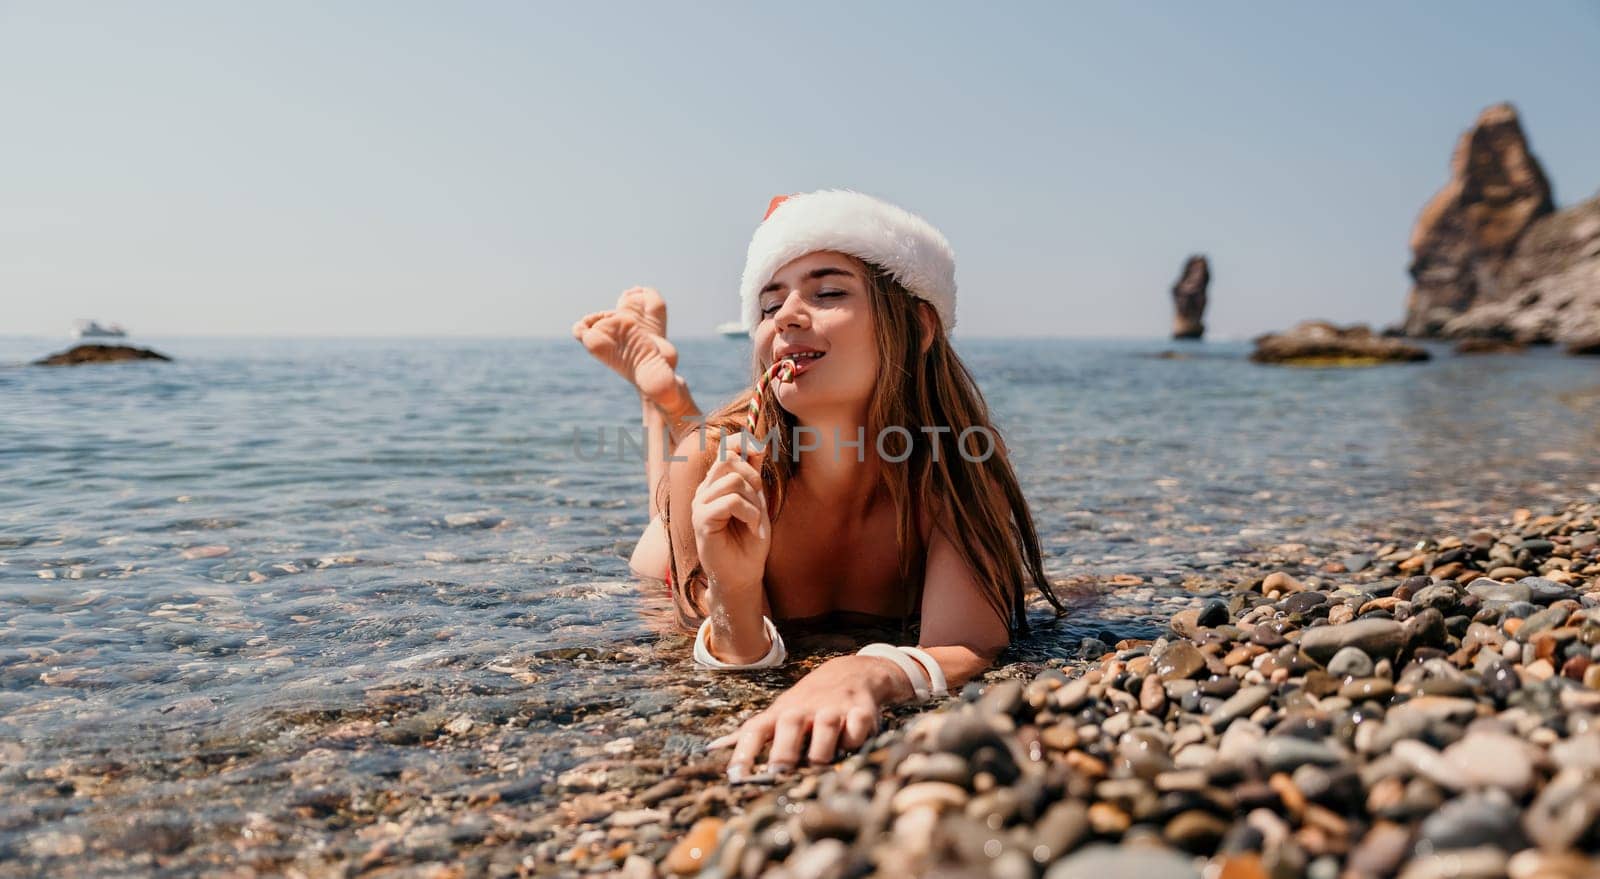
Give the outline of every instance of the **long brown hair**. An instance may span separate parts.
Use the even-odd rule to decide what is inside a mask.
[[[895,504],[900,580],[908,586],[907,613],[914,616],[920,605],[922,564],[927,550],[921,544],[921,513],[925,505],[975,575],[984,596],[1014,636],[1026,633],[1025,584],[1032,583],[1059,613],[1066,611],[1045,578],[1040,545],[1032,516],[1011,465],[1007,449],[969,370],[951,347],[942,322],[932,319],[932,343],[922,351],[923,324],[917,310],[933,306],[916,298],[881,268],[864,262],[880,371],[868,408],[865,448],[874,449],[885,428],[902,427],[911,437],[909,456],[900,461],[880,456],[881,484]],[[772,438],[761,471],[774,522],[781,514],[789,482],[798,474],[802,461],[791,450],[797,418],[777,404],[770,386],[759,403],[758,438]],[[708,457],[715,454],[715,438],[746,429],[746,417],[756,381],[770,364],[770,351],[753,352],[751,388],[706,417]],[[689,583],[701,572],[698,563],[680,579],[682,597],[702,619],[707,612]],[[968,428],[983,428],[993,443],[967,441],[964,455],[955,444]],[[948,427],[937,458],[923,428]],[[908,452],[903,441],[884,441],[884,452],[897,458]]]

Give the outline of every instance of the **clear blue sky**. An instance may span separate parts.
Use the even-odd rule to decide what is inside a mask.
[[[960,335],[1161,336],[1170,324],[1169,288],[1189,252],[1211,255],[1213,335],[1240,337],[1311,316],[1385,323],[1399,317],[1406,288],[1407,234],[1421,204],[1444,182],[1451,147],[1484,105],[1512,99],[1564,205],[1600,190],[1600,3],[1260,3],[957,4],[953,3],[8,3],[0,3],[0,334],[60,334],[79,316],[121,321],[140,334],[365,335],[555,335],[632,284],[653,284],[668,297],[675,334],[700,335],[737,314],[737,283],[747,239],[771,195],[836,185],[898,200],[942,227],[958,251]]]

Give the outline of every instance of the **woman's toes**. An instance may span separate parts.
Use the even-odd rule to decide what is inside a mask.
[[[634,287],[622,292],[617,304],[618,309],[628,309],[634,311],[641,319],[646,329],[659,336],[665,336],[667,332],[667,314],[665,300],[655,289],[647,287]]]
[[[613,313],[612,311],[597,311],[584,316],[573,325],[573,334],[576,339],[582,340],[584,335],[595,323]]]

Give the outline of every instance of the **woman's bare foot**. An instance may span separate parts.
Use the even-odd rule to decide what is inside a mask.
[[[573,333],[595,357],[605,363],[635,386],[644,399],[668,413],[677,413],[687,402],[687,386],[675,373],[677,351],[665,339],[651,331],[645,319],[631,307],[620,307],[615,311],[593,313],[574,324]],[[664,304],[660,316],[664,324]]]

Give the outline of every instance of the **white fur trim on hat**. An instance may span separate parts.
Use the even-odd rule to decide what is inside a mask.
[[[901,208],[871,196],[848,190],[825,190],[786,197],[757,228],[750,243],[741,283],[741,313],[747,330],[753,330],[761,320],[759,294],[781,267],[806,254],[825,250],[842,252],[884,269],[912,294],[933,304],[947,333],[954,329],[956,288],[953,250],[944,236],[927,221]]]

